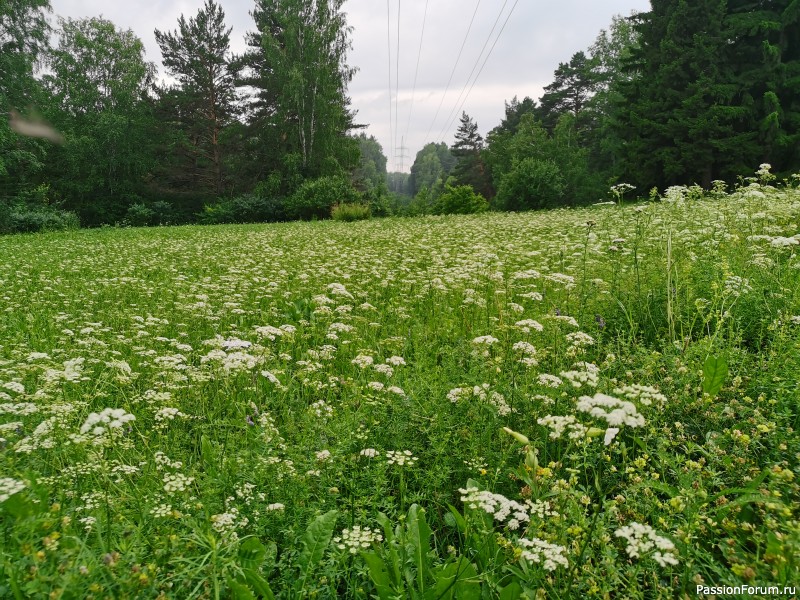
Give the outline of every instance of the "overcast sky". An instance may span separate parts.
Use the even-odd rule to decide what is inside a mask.
[[[349,64],[359,69],[349,88],[358,123],[367,125],[366,134],[376,136],[389,160],[389,170],[408,170],[416,154],[425,143],[444,141],[451,145],[462,109],[476,121],[482,136],[500,122],[504,114],[504,101],[529,96],[538,100],[544,86],[549,84],[559,62],[568,62],[573,53],[587,49],[601,30],[608,27],[613,15],[650,9],[647,0],[426,0],[388,0],[390,11],[387,19],[387,3],[380,0],[346,0],[343,6],[353,30]],[[161,70],[161,56],[152,31],[176,29],[179,15],[194,16],[204,0],[160,0],[117,2],[105,0],[51,0],[54,15],[77,18],[103,15],[121,28],[130,28],[144,41],[148,60],[155,62]],[[254,3],[250,0],[221,0],[227,24],[233,28],[231,39],[233,53],[244,50],[244,33],[255,28],[249,13]],[[396,66],[398,55],[398,8],[399,12],[399,70]],[[456,61],[463,43],[463,51],[455,69]],[[427,2],[424,36],[422,26]]]

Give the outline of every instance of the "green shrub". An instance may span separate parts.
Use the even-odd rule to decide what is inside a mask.
[[[318,179],[305,181],[286,201],[285,205],[287,216],[292,219],[302,219],[307,220],[315,218],[323,219],[330,217],[332,209],[335,204],[356,203],[361,200],[360,194],[355,190],[347,179],[340,177],[323,177]]]
[[[80,225],[79,219],[74,213],[48,207],[29,208],[25,207],[11,209],[8,231],[14,233],[29,233],[77,229]]]
[[[331,212],[331,217],[335,220],[349,222],[360,220],[369,219],[371,216],[371,210],[369,205],[358,203],[344,203],[334,205]]]
[[[503,177],[498,192],[496,200],[499,208],[512,211],[538,209],[556,206],[563,197],[565,189],[565,183],[563,175],[558,165],[551,160],[543,160],[527,158],[518,162],[510,172]]]
[[[128,209],[126,213],[125,220],[129,225],[136,226],[145,226],[152,225],[155,216],[155,212],[144,204],[142,203],[133,203]]]
[[[438,212],[442,214],[473,214],[487,211],[489,207],[489,203],[482,195],[475,192],[471,186],[467,185],[455,186],[447,185],[445,192],[438,200]]]
[[[246,194],[232,198],[219,199],[216,203],[204,206],[203,212],[198,215],[198,219],[201,223],[208,224],[237,223],[270,222],[281,221],[287,219],[282,199],[274,196],[264,197],[254,194]]]

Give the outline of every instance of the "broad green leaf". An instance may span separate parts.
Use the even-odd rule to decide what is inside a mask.
[[[449,525],[457,528],[460,533],[463,534],[466,532],[466,520],[459,512],[456,508],[448,504],[449,513],[445,514],[445,522]]]
[[[16,493],[11,496],[0,505],[0,507],[15,517],[20,518],[28,517],[36,512],[33,504],[21,493]]]
[[[338,514],[337,510],[332,510],[315,519],[308,528],[302,540],[304,547],[298,559],[301,576],[298,581],[299,589],[303,589],[306,581],[323,556],[326,549],[330,543]]]
[[[258,569],[264,561],[267,554],[267,549],[256,537],[249,537],[240,544],[239,551],[239,563],[242,568],[249,569]]]
[[[425,511],[415,503],[409,509],[407,518],[408,540],[412,549],[412,558],[416,571],[416,579],[419,592],[423,592],[425,588],[430,569],[428,564],[430,560],[428,553],[430,550],[430,538],[432,532],[425,519]]]
[[[395,541],[395,535],[393,529],[391,520],[383,513],[378,513],[377,519],[384,531],[385,546],[385,551],[388,555],[389,565],[391,568],[390,575],[395,586],[401,585],[401,566]]]
[[[382,558],[374,553],[365,553],[360,554],[367,564],[370,576],[376,588],[380,600],[390,600],[397,596],[397,592],[393,587],[390,580],[389,572]]]
[[[243,574],[246,581],[259,597],[268,600],[274,600],[274,595],[267,581],[257,571],[250,569],[244,569]]]
[[[248,586],[235,580],[229,576],[227,579],[227,583],[232,593],[232,598],[235,600],[257,600],[255,596]]]
[[[460,557],[456,562],[450,563],[441,568],[434,570],[433,574],[435,581],[434,588],[429,589],[426,594],[426,600],[463,600],[479,600],[481,596],[481,588],[477,576],[477,572],[473,564],[464,557]]]
[[[499,600],[518,600],[522,593],[522,589],[520,585],[516,581],[512,581],[512,582],[503,588],[499,596]]]
[[[716,396],[722,387],[724,381],[728,374],[728,365],[724,358],[720,357],[713,357],[709,356],[706,360],[703,367],[703,373],[704,377],[702,386],[705,393],[712,397]]]

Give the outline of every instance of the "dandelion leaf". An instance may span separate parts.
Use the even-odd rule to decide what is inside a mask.
[[[709,356],[706,360],[703,366],[703,392],[714,398],[723,386],[724,381],[728,374],[728,366],[726,360],[721,357],[713,357]]]

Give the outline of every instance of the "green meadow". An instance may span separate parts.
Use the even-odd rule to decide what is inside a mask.
[[[537,212],[231,226],[101,229],[0,238],[0,598],[301,598],[528,599],[709,597],[713,586],[746,586],[754,597],[772,597],[766,586],[800,586],[800,391],[800,193],[797,179],[778,184],[764,168],[734,190],[674,187],[647,200],[628,202],[619,187],[610,202],[584,208]]]

